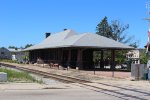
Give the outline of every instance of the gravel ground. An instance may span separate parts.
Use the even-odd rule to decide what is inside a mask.
[[[79,78],[91,81],[95,81],[105,79],[110,79],[114,80],[119,79],[130,79],[130,72],[115,72],[114,77],[112,77],[112,72],[106,72],[106,71],[104,72],[100,71],[96,71],[94,76],[94,72],[92,71],[74,70],[76,69],[72,70],[73,69],[69,70],[65,70],[51,69],[47,67],[37,66],[31,65],[25,64],[27,65],[23,64],[18,64],[12,63],[14,64],[10,63],[13,65],[23,67],[34,69],[42,71],[51,73],[55,74],[64,75],[68,76],[73,77]],[[8,64],[10,64],[9,62]]]

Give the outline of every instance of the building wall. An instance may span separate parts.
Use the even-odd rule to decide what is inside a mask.
[[[11,59],[11,53],[8,49],[4,48],[0,48],[0,59]]]
[[[140,60],[139,56],[140,58],[140,54],[139,50],[133,50],[129,51],[126,55],[126,56],[128,59],[132,59],[132,64],[140,64]]]
[[[24,52],[22,52],[22,49],[8,49],[11,53],[11,58],[12,60],[16,60],[20,62],[24,62],[25,55],[26,57],[28,54]]]
[[[25,52],[16,52],[15,55],[16,60],[21,61],[19,62],[23,62],[25,56]]]
[[[85,50],[80,48],[81,49],[75,48],[58,48],[60,49],[56,48],[58,49],[49,49],[37,50],[29,51],[29,59],[31,63],[37,63],[38,58],[39,59],[43,62],[41,63],[57,63],[63,66],[64,67],[68,67],[68,66],[72,68],[80,67],[82,69],[92,69],[93,67],[93,51],[91,50],[87,50],[89,49]],[[79,49],[80,51],[81,54],[79,54]],[[78,57],[79,56],[81,57]]]

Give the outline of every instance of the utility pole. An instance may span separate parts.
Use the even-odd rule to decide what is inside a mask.
[[[149,25],[147,26],[149,26],[148,31],[148,39],[146,47],[146,52],[149,56],[150,54],[149,48],[150,42],[150,17],[148,16],[149,17],[144,19],[147,20]],[[148,1],[147,3],[146,1],[147,14],[150,15],[150,1]]]

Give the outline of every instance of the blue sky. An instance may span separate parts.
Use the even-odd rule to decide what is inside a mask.
[[[105,17],[103,16],[107,16],[109,21],[114,20],[118,20],[122,23],[125,24],[129,24],[130,26],[128,30],[126,30],[126,34],[129,36],[134,36],[134,40],[139,40],[140,46],[138,47],[142,48],[147,42],[148,21],[142,20],[150,15],[147,14],[147,10],[145,6],[145,5],[148,0],[0,0],[0,46],[8,47],[9,46],[18,46],[16,47],[24,46],[29,43],[34,44],[36,44],[42,41],[45,37],[45,32],[49,32],[54,33],[62,31],[65,28],[72,29],[80,33],[86,32],[90,32],[95,33],[95,31],[97,24]]]

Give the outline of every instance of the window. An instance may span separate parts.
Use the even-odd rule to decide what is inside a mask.
[[[2,55],[4,55],[4,52],[1,52]]]

